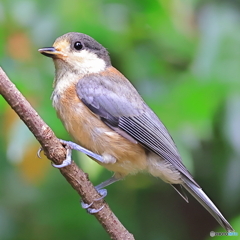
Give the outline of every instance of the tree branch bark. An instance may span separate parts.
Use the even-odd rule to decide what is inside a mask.
[[[61,164],[66,155],[66,150],[59,141],[51,129],[42,119],[16,87],[9,79],[0,66],[0,93],[14,110],[40,143],[45,154],[54,164]],[[120,240],[134,240],[134,238],[121,223],[111,210],[104,200],[101,200],[94,202],[94,200],[100,197],[98,193],[88,178],[88,175],[83,172],[73,161],[72,164],[66,167],[60,169],[61,174],[64,176],[69,183],[77,192],[81,197],[84,202],[89,204],[93,202],[92,208],[98,209],[104,205],[103,209],[94,215],[108,233],[111,239]]]

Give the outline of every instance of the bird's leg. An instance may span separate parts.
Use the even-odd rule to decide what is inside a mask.
[[[51,164],[56,168],[62,168],[67,166],[71,164],[72,160],[71,159],[71,150],[76,150],[81,152],[93,158],[97,161],[102,163],[104,162],[104,158],[101,155],[94,153],[87,149],[77,144],[70,141],[67,141],[59,139],[59,140],[65,147],[65,148],[70,151],[67,151],[66,159],[62,162],[63,163],[58,165],[54,164]],[[43,150],[42,147],[40,147],[37,153],[37,155],[40,159],[41,158],[40,155],[41,151]]]
[[[59,139],[59,140],[64,146],[65,144],[67,149],[76,150],[81,152],[89,156],[102,163],[104,162],[104,160],[102,156],[91,151],[73,142],[69,141],[67,141]],[[61,168],[67,166],[71,164],[71,160],[69,163],[69,160],[65,159],[61,165],[53,165],[54,167]],[[66,164],[65,162],[66,160]]]
[[[62,168],[67,166],[71,164],[72,161],[71,156],[72,150],[76,150],[81,152],[93,158],[102,163],[107,162],[115,161],[116,160],[111,159],[111,161],[109,160],[109,156],[105,156],[106,159],[104,159],[104,156],[99,155],[95,153],[94,153],[87,149],[82,147],[79,145],[70,141],[67,141],[59,139],[60,142],[66,147],[67,151],[66,158],[62,163],[62,164],[57,165],[52,163],[52,166],[56,168]],[[103,188],[121,179],[121,178],[114,176],[111,177],[111,178],[94,187],[101,196],[100,198],[96,199],[91,203],[87,204],[82,201],[81,200],[81,204],[82,208],[87,209],[88,212],[92,214],[98,212],[103,209],[104,206],[100,207],[102,208],[96,209],[90,208],[94,201],[98,201],[104,198],[107,194],[107,190]],[[40,148],[38,152],[38,156],[40,157],[40,153],[42,149]]]
[[[110,185],[115,182],[120,180],[120,178],[116,178],[115,175],[113,176],[109,179],[103,182],[96,186],[95,187],[95,188],[98,192],[99,194],[103,196],[103,197],[102,196],[99,200],[102,198],[103,198],[107,195],[107,190],[103,188]]]

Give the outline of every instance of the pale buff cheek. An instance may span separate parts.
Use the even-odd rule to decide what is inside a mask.
[[[86,50],[82,50],[78,52],[72,52],[72,55],[70,59],[69,57],[70,62],[69,63],[73,65],[71,66],[74,66],[76,71],[79,71],[79,74],[85,74],[98,73],[104,71],[106,67],[106,64],[104,60],[100,58],[95,54]]]
[[[64,58],[60,59],[56,58],[55,60],[54,58],[54,62],[56,73],[56,83],[65,82],[65,83],[72,82],[71,75],[76,75],[72,77],[75,79],[77,75],[78,80],[83,76],[87,74],[99,73],[105,70],[106,69],[106,65],[105,61],[97,56],[97,55],[86,50],[82,50],[78,52],[68,50],[63,52],[65,54]]]

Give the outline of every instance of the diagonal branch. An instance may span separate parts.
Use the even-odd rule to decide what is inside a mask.
[[[0,93],[22,120],[40,143],[45,154],[54,164],[61,164],[66,155],[66,149],[61,144],[58,139],[50,128],[42,119],[29,103],[9,79],[0,66]],[[92,184],[89,180],[87,175],[72,161],[72,164],[66,167],[59,169],[61,173],[82,198],[84,202],[89,204],[100,197]],[[104,205],[103,209],[94,215],[108,233],[112,239],[119,240],[134,240],[134,238],[121,223],[111,210],[104,200],[100,200],[93,203],[92,208],[98,209]]]

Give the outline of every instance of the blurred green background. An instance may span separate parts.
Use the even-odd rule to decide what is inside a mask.
[[[197,0],[130,0],[91,0],[87,1],[61,0],[34,0],[2,0],[0,4],[0,65],[59,138],[70,139],[51,105],[50,99],[54,74],[53,62],[37,52],[38,48],[50,46],[58,36],[71,31],[82,32],[88,34],[104,45],[110,53],[113,65],[128,77],[165,124],[174,138],[185,164],[204,190],[216,204],[235,229],[240,235],[240,70],[240,2],[236,0],[201,1]],[[39,144],[28,130],[2,98],[0,98],[0,154],[1,158],[0,177],[0,240],[98,239],[110,239],[100,224],[79,205],[79,197],[60,174],[46,159],[38,159],[36,155]],[[129,231],[139,240],[210,239],[210,231],[223,231],[212,216],[196,201],[191,196],[189,205],[167,184],[146,174],[138,174],[108,187],[108,195],[106,199],[112,209]],[[95,185],[108,178],[112,174],[83,155],[74,152],[74,158],[89,176]],[[230,239],[240,239],[239,235]]]

